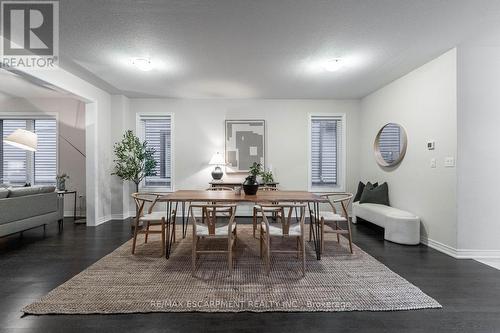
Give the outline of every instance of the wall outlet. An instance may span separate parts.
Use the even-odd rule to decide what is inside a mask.
[[[454,157],[445,157],[444,162],[444,166],[447,167],[454,167],[455,165],[455,161]]]
[[[435,158],[431,158],[430,163],[430,168],[436,168],[437,165],[436,160]]]
[[[427,149],[430,150],[434,150],[435,148],[435,141],[431,140],[429,141],[427,141]]]

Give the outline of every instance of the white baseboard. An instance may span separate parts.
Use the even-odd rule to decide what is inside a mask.
[[[109,216],[104,216],[96,220],[96,222],[95,226],[96,226],[109,221],[112,220],[111,215],[107,215]]]
[[[73,217],[74,215],[74,211],[72,210],[68,211],[64,211],[64,217]],[[80,216],[78,210],[76,216],[79,217],[83,217],[85,216]]]
[[[128,213],[122,214],[111,214],[111,219],[114,220],[121,220],[126,219],[135,215],[135,212],[130,212],[127,214]]]
[[[476,259],[493,258],[497,259],[500,258],[500,250],[486,250],[464,249],[457,249],[437,241],[430,239],[421,238],[421,242],[429,247],[458,259]]]
[[[493,259],[500,259],[500,250],[479,250],[463,249],[459,249],[457,258],[462,259],[488,259],[486,258]]]
[[[451,257],[457,258],[457,249],[437,241],[427,238],[421,238],[421,243],[428,246],[429,247],[448,255],[453,256]]]

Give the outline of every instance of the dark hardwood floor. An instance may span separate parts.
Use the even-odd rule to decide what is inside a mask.
[[[241,313],[237,314],[169,313],[118,315],[66,315],[22,316],[20,309],[64,282],[119,246],[131,237],[129,223],[122,221],[113,221],[94,228],[87,228],[82,225],[74,225],[68,219],[62,234],[57,233],[57,224],[50,225],[45,232],[40,228],[25,232],[22,238],[18,234],[0,239],[0,332],[124,332],[129,331],[152,332],[258,332],[317,332],[321,331],[334,332],[500,332],[500,271],[472,260],[457,260],[424,246],[403,246],[384,241],[382,230],[372,225],[360,223],[354,227],[354,240],[356,244],[393,270],[420,288],[443,305],[443,309],[388,312],[294,313]]]

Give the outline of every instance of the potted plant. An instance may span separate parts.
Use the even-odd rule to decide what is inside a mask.
[[[63,173],[59,175],[56,175],[56,181],[57,189],[60,191],[66,191],[65,182],[66,180],[70,178],[66,173]]]
[[[246,177],[244,182],[243,183],[243,189],[245,194],[248,195],[254,195],[256,194],[258,190],[259,184],[257,181],[257,176],[261,174],[262,168],[261,164],[259,163],[255,163],[255,161],[251,167],[250,166],[249,172],[249,176]]]
[[[131,181],[135,184],[135,189],[137,193],[139,190],[139,185],[144,178],[148,176],[155,176],[156,172],[155,169],[157,164],[153,156],[156,151],[152,148],[147,147],[147,142],[145,141],[141,143],[139,138],[130,130],[125,132],[122,140],[114,144],[114,152],[116,159],[114,160],[115,164],[114,170],[112,174],[117,176],[124,180]]]
[[[268,171],[263,170],[265,171],[262,171],[260,175],[261,175],[262,181],[264,185],[270,184],[274,182],[274,178],[273,174],[271,170],[266,170]]]

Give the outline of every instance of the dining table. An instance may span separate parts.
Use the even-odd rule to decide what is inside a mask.
[[[181,212],[182,226],[182,237],[186,237],[188,221],[185,211],[186,205],[193,203],[205,203],[209,202],[226,203],[252,203],[256,204],[263,203],[302,203],[307,205],[309,216],[309,223],[311,223],[312,237],[317,260],[321,260],[320,237],[320,227],[319,204],[327,202],[326,198],[314,193],[306,191],[259,191],[254,195],[247,195],[243,192],[239,193],[236,191],[217,191],[195,190],[178,190],[158,197],[157,202],[166,202],[166,221],[167,225],[166,246],[166,258],[170,258],[173,235],[173,230],[171,233],[171,228],[173,221],[172,211],[179,212],[179,203]]]

